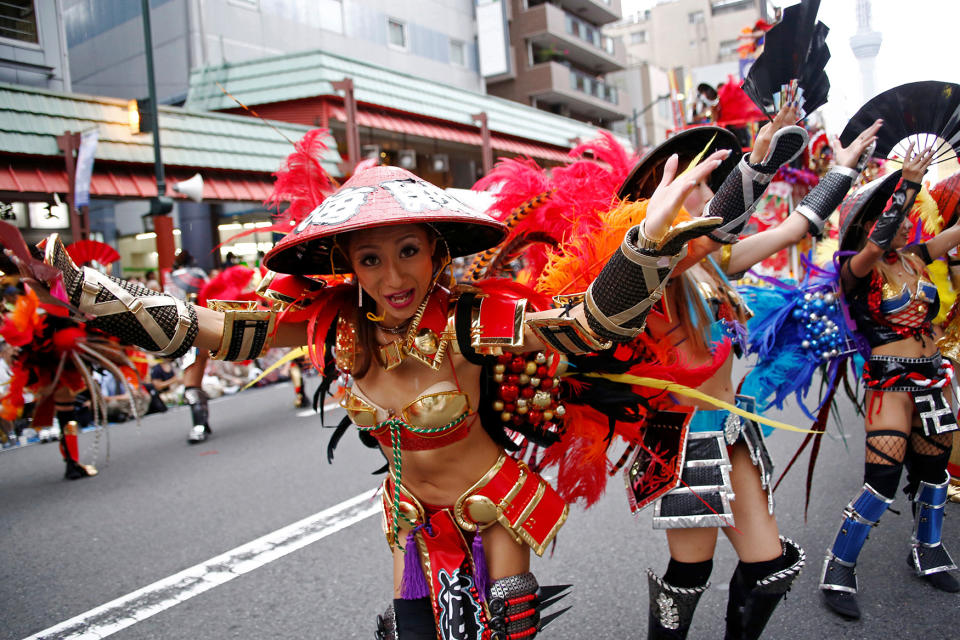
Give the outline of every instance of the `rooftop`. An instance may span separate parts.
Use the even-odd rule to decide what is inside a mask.
[[[391,70],[387,68],[318,50],[269,57],[238,63],[207,67],[192,71],[186,105],[189,109],[216,110],[233,109],[239,105],[226,92],[247,106],[337,94],[330,83],[349,77],[353,79],[355,99],[360,102],[417,115],[473,126],[472,115],[485,110],[491,131],[570,149],[572,139],[588,140],[596,137],[597,127],[513,101],[457,88]],[[618,136],[619,141],[629,148],[629,139]]]
[[[110,98],[61,93],[0,83],[0,152],[38,156],[63,156],[57,145],[56,137],[68,131],[85,131],[95,127],[100,131],[96,154],[96,160],[130,163],[153,163],[153,137],[149,134],[132,134],[128,124],[127,101]],[[259,172],[275,172],[292,149],[291,142],[302,138],[308,127],[241,116],[213,113],[160,105],[158,115],[164,165],[173,166]],[[337,165],[340,160],[335,141],[328,136],[329,150],[324,159],[324,168],[332,175],[341,175]]]

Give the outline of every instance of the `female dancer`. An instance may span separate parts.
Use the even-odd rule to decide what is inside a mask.
[[[505,228],[487,215],[472,212],[439,189],[400,169],[382,166],[358,172],[307,217],[265,257],[268,269],[297,275],[274,279],[275,298],[296,302],[274,331],[277,313],[233,309],[209,310],[74,266],[55,237],[45,243],[46,262],[60,269],[70,303],[95,318],[90,324],[124,336],[147,349],[175,358],[194,345],[216,352],[215,357],[240,360],[256,358],[272,333],[274,346],[308,345],[322,369],[325,338],[334,338],[337,368],[348,376],[344,406],[357,428],[375,438],[390,464],[383,495],[386,534],[393,553],[395,601],[380,621],[379,638],[530,638],[538,630],[537,582],[529,572],[529,547],[541,554],[566,518],[567,506],[541,478],[505,453],[501,415],[485,404],[491,380],[477,362],[481,351],[535,352],[557,343],[601,346],[591,331],[635,335],[689,239],[716,228],[719,219],[703,219],[670,227],[683,199],[727,156],[721,151],[681,178],[667,172],[649,202],[645,233],[633,228],[588,293],[583,306],[524,315],[524,302],[502,296],[452,292],[437,283],[447,259],[489,248],[502,238]],[[352,271],[356,282],[315,291],[317,283],[302,276]],[[499,389],[501,399],[518,404],[512,379],[509,371]],[[557,362],[535,362],[551,369],[538,384],[549,392]]]
[[[921,186],[920,182],[935,156],[932,147],[913,154],[913,143],[907,150],[902,170],[868,184],[844,202],[841,249],[857,253],[842,261],[841,279],[844,295],[857,328],[870,345],[870,358],[863,372],[867,395],[865,474],[863,490],[846,506],[842,526],[825,560],[820,587],[827,607],[844,617],[860,618],[855,571],[856,560],[870,530],[893,501],[903,465],[907,467],[906,493],[912,501],[916,522],[908,562],[915,572],[936,588],[948,592],[960,591],[957,580],[947,572],[956,567],[941,543],[941,529],[949,477],[946,470],[953,431],[958,430],[957,420],[944,400],[942,388],[953,374],[951,365],[943,359],[934,341],[931,323],[939,308],[937,289],[926,276],[924,266],[960,243],[960,226],[952,226],[925,243],[907,246],[910,228],[907,215]],[[878,213],[892,191],[888,209]]]
[[[649,570],[649,638],[686,638],[698,600],[708,586],[719,528],[728,537],[740,560],[732,578],[726,616],[726,638],[758,638],[774,610],[804,565],[803,549],[778,533],[771,492],[772,465],[758,424],[696,399],[685,405],[666,406],[651,417],[646,430],[655,432],[662,426],[690,425],[684,453],[675,458],[683,463],[678,484],[650,493],[651,479],[663,473],[661,462],[648,460],[641,448],[628,470],[627,482],[634,511],[655,502],[654,527],[666,529],[671,560],[662,579]],[[730,172],[714,196],[707,181],[701,182],[684,204],[691,215],[720,215],[726,223],[708,236],[692,241],[688,255],[671,278],[660,305],[649,315],[647,333],[655,342],[674,345],[678,361],[694,367],[713,366],[713,372],[697,389],[707,395],[752,411],[754,399],[734,395],[730,342],[738,354],[749,312],[725,276],[740,274],[762,260],[802,239],[810,231],[818,232],[859,174],[858,165],[881,123],[877,122],[846,148],[837,147],[836,164],[781,225],[739,240],[738,235],[777,169],[794,158],[806,145],[806,131],[794,125],[798,112],[788,105],[760,131],[752,151]],[[628,197],[643,197],[646,179],[657,171],[656,163],[668,151],[656,150],[642,160],[620,192]],[[675,137],[664,145],[685,148],[687,157],[695,156],[707,139],[723,140],[725,131],[710,129],[689,132],[700,137],[698,145]],[[709,255],[719,250],[719,261]]]

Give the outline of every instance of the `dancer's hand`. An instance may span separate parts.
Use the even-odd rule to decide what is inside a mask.
[[[661,239],[666,235],[685,200],[698,183],[706,179],[730,154],[730,150],[721,150],[713,153],[693,169],[678,177],[676,176],[679,160],[675,153],[665,163],[663,177],[648,203],[644,228],[646,235],[653,240]]]
[[[851,168],[855,168],[861,156],[867,149],[877,138],[877,133],[883,124],[883,120],[878,119],[873,124],[858,135],[847,147],[843,147],[837,137],[832,138],[832,146],[834,150],[836,161],[836,165]]]
[[[912,141],[908,147],[903,160],[902,171],[902,175],[904,179],[919,184],[926,173],[934,158],[935,154],[935,147],[932,145],[914,154],[913,151],[915,145]]]
[[[749,162],[754,165],[762,163],[768,152],[769,147],[775,133],[784,127],[796,124],[799,113],[798,108],[789,104],[785,104],[772,121],[767,123],[762,126],[754,142],[754,146],[749,158]]]

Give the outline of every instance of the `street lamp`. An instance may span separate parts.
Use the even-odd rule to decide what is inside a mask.
[[[152,131],[153,139],[155,176],[157,188],[157,196],[151,199],[148,215],[153,216],[153,225],[156,236],[158,259],[158,274],[162,287],[165,273],[172,270],[175,246],[171,213],[173,208],[173,200],[166,196],[164,169],[161,158],[160,133],[158,122],[158,105],[155,85],[149,0],[141,0],[143,24],[149,105],[147,116],[149,120],[149,127]],[[137,125],[144,130],[140,105],[137,107]],[[132,128],[133,122],[132,116],[130,122]]]

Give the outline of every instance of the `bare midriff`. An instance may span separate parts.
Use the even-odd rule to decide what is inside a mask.
[[[872,348],[871,355],[880,355],[910,358],[918,358],[929,357],[935,354],[938,350],[936,343],[932,336],[924,336],[922,342],[911,337],[880,345]]]

